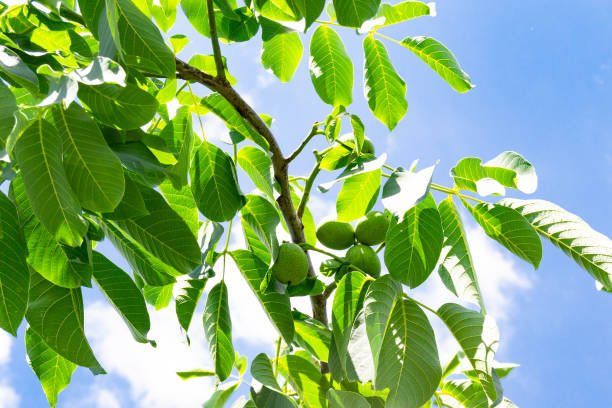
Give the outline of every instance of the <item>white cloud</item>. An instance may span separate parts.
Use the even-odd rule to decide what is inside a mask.
[[[10,384],[10,374],[8,369],[8,365],[11,359],[11,350],[13,343],[13,338],[4,331],[0,330],[0,408],[14,408],[19,406],[20,397],[15,390]]]
[[[129,383],[131,396],[136,405],[149,408],[174,406],[179,407],[199,407],[213,393],[213,384],[211,379],[194,379],[183,382],[175,372],[199,368],[211,368],[211,363],[204,338],[202,325],[198,323],[196,317],[190,331],[191,343],[190,347],[181,339],[173,303],[167,308],[156,312],[151,311],[151,329],[149,337],[157,342],[157,348],[135,342],[124,323],[111,307],[101,302],[96,302],[86,308],[86,331],[91,344],[98,358],[107,371],[124,379]],[[97,401],[107,399],[112,402],[117,402],[115,396],[109,393],[98,394]]]
[[[224,122],[216,116],[212,115],[207,115],[203,122],[205,137],[208,142],[214,143],[218,143],[224,139],[228,139],[229,131]],[[195,120],[193,125],[194,125],[197,134],[201,133],[199,121]]]
[[[121,406],[117,398],[113,392],[109,390],[105,389],[95,389],[91,390],[94,392],[94,403],[96,408],[120,408]]]
[[[276,82],[275,77],[270,72],[266,71],[263,72],[257,75],[257,84],[258,88],[262,89],[266,89],[272,85]]]

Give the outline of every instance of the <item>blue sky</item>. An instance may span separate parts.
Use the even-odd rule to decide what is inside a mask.
[[[506,1],[438,1],[436,18],[423,18],[385,30],[385,34],[400,39],[406,36],[430,35],[449,46],[478,87],[460,96],[409,51],[390,43],[386,46],[399,72],[407,84],[408,114],[392,133],[372,117],[363,98],[361,40],[351,29],[340,30],[355,64],[354,104],[349,109],[364,119],[367,135],[376,142],[378,154],[387,151],[390,166],[407,165],[417,158],[424,167],[439,161],[434,178],[438,184],[450,185],[448,171],[461,157],[474,156],[489,159],[506,150],[517,150],[535,165],[539,179],[539,189],[532,197],[550,200],[579,215],[601,232],[612,237],[611,205],[612,191],[612,39],[612,4],[608,1],[539,1],[528,4]],[[597,292],[592,278],[553,246],[544,242],[544,257],[538,271],[505,251],[478,231],[470,220],[467,230],[488,307],[500,326],[501,344],[497,359],[522,365],[503,382],[508,397],[523,407],[611,406],[612,326],[608,313],[612,310],[612,296]],[[95,378],[79,367],[69,388],[60,395],[60,407],[198,406],[212,389],[208,381],[179,382],[173,371],[208,365],[199,316],[194,317],[191,348],[181,345],[172,309],[152,313],[153,335],[161,346],[156,350],[132,341],[127,330],[94,290],[86,290],[86,332],[109,375]],[[238,80],[237,89],[246,94],[257,110],[275,117],[273,128],[285,152],[292,149],[315,121],[323,120],[329,109],[317,97],[310,82],[305,56],[292,83],[281,84],[258,64],[258,41],[246,45],[236,44],[221,47],[228,58],[230,71]],[[46,405],[42,389],[24,360],[23,327],[15,341],[0,333],[0,407],[38,407]],[[237,288],[233,305],[236,349],[249,355],[260,350],[271,352],[269,324],[250,307],[247,288],[235,272],[229,283]],[[182,55],[211,53],[208,41],[194,32],[181,15],[172,33],[187,33],[193,40]],[[432,305],[448,294],[435,281],[414,294]],[[333,208],[332,196],[316,196],[312,209],[323,217]],[[218,121],[205,118],[207,137],[217,139],[222,129]],[[296,163],[294,174],[304,175],[312,165],[307,155]],[[454,345],[443,330],[436,331],[445,353]],[[103,243],[102,250],[120,263],[113,250]],[[239,237],[233,237],[232,243],[239,246]],[[243,177],[245,192],[251,188]],[[333,177],[324,174],[323,182]]]

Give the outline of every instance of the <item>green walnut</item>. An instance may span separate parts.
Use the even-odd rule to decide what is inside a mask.
[[[350,263],[369,275],[377,279],[380,276],[381,266],[379,258],[373,249],[368,246],[360,244],[357,244],[349,249],[346,254],[346,258]]]
[[[355,241],[355,233],[353,228],[349,223],[336,221],[327,221],[319,226],[316,232],[317,239],[325,246],[332,249],[340,250],[349,248]]]
[[[290,286],[299,284],[306,278],[308,271],[308,260],[306,255],[299,245],[292,243],[283,243],[279,249],[278,255],[273,265],[270,269],[273,275],[277,280]]]
[[[365,137],[361,150],[362,153],[365,154],[373,154],[375,153],[375,149],[373,143],[369,138]]]
[[[377,211],[373,211],[365,215],[365,218],[358,223],[356,229],[356,238],[360,243],[371,246],[380,244],[380,243],[384,242],[389,225],[389,221],[382,212]]]

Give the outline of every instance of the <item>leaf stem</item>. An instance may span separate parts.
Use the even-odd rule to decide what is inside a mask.
[[[315,22],[324,25],[331,25],[340,27],[349,28],[349,27],[342,26],[341,24],[335,23],[332,21],[327,21],[315,20]]]
[[[325,288],[325,289],[323,293],[323,297],[327,300],[331,295],[336,288],[337,287],[337,283],[335,281],[331,283]]]
[[[373,34],[381,37],[393,42],[402,46],[404,46],[402,42],[394,39],[385,35],[379,33],[375,31],[371,31],[370,34]]]
[[[225,246],[223,252],[223,269],[222,280],[223,282],[225,277],[226,263],[226,258],[228,251],[229,242],[231,235],[233,220],[230,220],[227,235]]]
[[[434,396],[436,401],[436,405],[440,408],[442,408],[444,407],[441,401],[439,394],[436,392],[434,392]]]
[[[277,343],[275,358],[274,363],[274,378],[276,379],[278,371],[278,362],[280,354],[280,352],[282,337],[279,336]]]
[[[202,135],[202,139],[205,143],[206,141],[206,139],[202,121],[201,116],[198,111],[197,116],[200,124]],[[191,94],[194,105],[198,105],[197,104],[196,98],[193,92],[190,84],[189,81],[186,81],[190,94]]]
[[[403,296],[407,299],[415,303],[425,309],[429,311],[439,317],[439,315],[437,311],[424,304],[409,296],[404,292],[403,291]]]

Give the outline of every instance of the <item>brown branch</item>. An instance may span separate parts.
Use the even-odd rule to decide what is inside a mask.
[[[177,58],[177,78],[197,82],[222,95],[251,126],[268,142],[275,178],[280,186],[280,193],[277,202],[290,233],[292,241],[298,244],[305,243],[304,228],[292,202],[288,173],[288,160],[284,157],[275,137],[263,120],[241,96],[233,89],[229,83],[222,81],[193,67]],[[311,296],[311,302],[313,313],[313,318],[327,325],[328,323],[326,301],[322,295]],[[308,276],[315,277],[314,269],[309,256],[309,265]]]
[[[210,36],[213,49],[215,63],[216,69],[216,78],[222,83],[228,83],[225,75],[225,69],[220,49],[219,41],[216,26],[215,13],[213,5],[213,0],[207,0],[207,8],[209,27]]]

